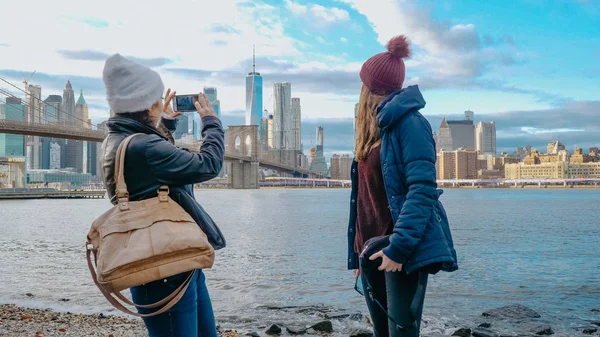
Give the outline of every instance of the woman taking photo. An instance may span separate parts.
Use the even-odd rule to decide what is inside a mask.
[[[170,104],[175,94],[168,91],[163,104],[164,86],[159,74],[148,68],[116,54],[107,59],[103,74],[109,106],[114,114],[108,121],[109,134],[103,143],[101,160],[103,180],[112,203],[116,205],[115,166],[116,151],[123,139],[133,134],[141,134],[132,139],[126,150],[124,175],[131,202],[157,197],[157,191],[163,185],[169,186],[169,196],[189,214],[201,228],[215,250],[224,248],[225,241],[218,227],[194,198],[193,185],[216,177],[221,169],[224,157],[224,133],[221,123],[204,95],[200,94],[195,106],[202,120],[202,130],[203,142],[199,152],[195,153],[175,147],[172,143],[172,137],[169,133],[175,130],[179,113],[173,111]],[[214,315],[204,276],[201,270],[196,272],[186,291],[177,304],[162,314],[143,318],[150,337],[188,337],[192,336],[217,337]],[[189,274],[188,272],[131,288],[133,302],[140,306],[158,302],[174,292],[185,280]],[[138,308],[138,313],[145,314],[157,310]]]
[[[436,161],[435,145],[430,125],[419,111],[426,104],[417,86],[404,87],[405,67],[403,59],[410,56],[409,42],[405,36],[397,36],[389,41],[387,51],[373,56],[364,63],[360,72],[362,84],[357,120],[356,154],[352,167],[351,207],[348,234],[348,269],[354,270],[357,281],[357,290],[364,294],[373,323],[375,336],[418,336],[428,274],[434,274],[441,270],[450,272],[458,269],[456,256],[446,214],[438,199],[442,192],[437,190],[435,165]]]

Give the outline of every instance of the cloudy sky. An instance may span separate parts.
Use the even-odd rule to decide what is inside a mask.
[[[326,154],[350,152],[352,148],[352,117],[360,86],[358,74],[361,64],[369,57],[384,50],[385,43],[394,35],[405,34],[411,41],[413,56],[407,63],[407,84],[419,84],[428,103],[423,111],[436,130],[442,117],[461,118],[464,110],[475,110],[476,120],[497,121],[499,150],[513,150],[516,146],[529,144],[542,149],[550,140],[559,138],[570,148],[600,145],[600,1],[590,0],[451,1],[433,0],[339,0],[319,1],[289,0],[200,0],[140,1],[121,0],[83,1],[65,0],[12,1],[10,9],[0,22],[0,76],[20,85],[23,76],[37,70],[30,83],[42,85],[42,95],[60,94],[68,78],[76,90],[83,88],[95,124],[107,118],[108,112],[101,75],[104,61],[108,55],[118,52],[136,59],[160,72],[166,85],[182,93],[198,92],[205,86],[217,86],[225,124],[243,124],[245,74],[251,70],[252,44],[256,45],[258,70],[264,77],[264,109],[272,110],[272,83],[278,81],[292,82],[292,96],[301,98],[304,148],[314,144],[316,125],[324,125]]]

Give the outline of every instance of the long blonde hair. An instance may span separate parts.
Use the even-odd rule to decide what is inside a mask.
[[[364,84],[361,89],[356,126],[356,132],[357,132],[355,144],[355,159],[358,161],[363,161],[373,148],[377,147],[381,142],[379,130],[376,117],[376,109],[385,97],[372,93]]]

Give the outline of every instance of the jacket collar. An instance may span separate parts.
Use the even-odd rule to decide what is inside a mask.
[[[162,138],[167,139],[160,131],[156,129],[127,117],[123,117],[116,115],[118,116],[111,117],[107,122],[107,126],[109,130],[109,133],[120,133],[128,135],[136,133],[152,134],[156,134]]]
[[[391,94],[381,103],[377,109],[377,118],[379,129],[386,129],[391,127],[403,118],[409,112],[421,109],[426,105],[425,101],[417,85],[409,86],[403,89],[396,91]]]

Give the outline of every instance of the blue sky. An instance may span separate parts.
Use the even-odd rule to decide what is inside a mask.
[[[306,1],[302,0],[210,1],[171,0],[167,9],[162,2],[150,1],[144,6],[128,1],[107,0],[84,4],[74,0],[62,0],[56,3],[38,0],[25,3],[14,2],[14,12],[29,12],[30,24],[24,26],[20,16],[2,18],[0,30],[12,33],[0,35],[0,76],[20,84],[22,74],[38,70],[30,83],[42,85],[43,95],[60,94],[68,77],[76,89],[83,87],[95,123],[105,119],[108,113],[101,76],[103,60],[115,51],[133,57],[159,71],[166,85],[181,92],[196,92],[209,85],[218,87],[225,124],[243,124],[244,94],[244,76],[251,66],[252,45],[256,44],[258,69],[264,76],[264,106],[272,110],[272,84],[275,80],[292,82],[292,95],[301,99],[304,124],[303,139],[306,149],[314,142],[316,125],[325,127],[326,153],[346,153],[352,150],[352,117],[360,86],[358,71],[366,58],[384,50],[385,43],[394,35],[406,34],[412,43],[413,55],[407,62],[407,84],[419,84],[428,103],[423,111],[436,130],[442,117],[459,118],[464,110],[475,110],[477,120],[497,120],[499,149],[506,150],[529,144],[541,149],[552,139],[560,138],[569,148],[600,145],[600,27],[600,1],[557,0],[553,1],[531,0],[512,1],[354,0]],[[182,20],[170,13],[177,8],[185,8],[191,19]]]

